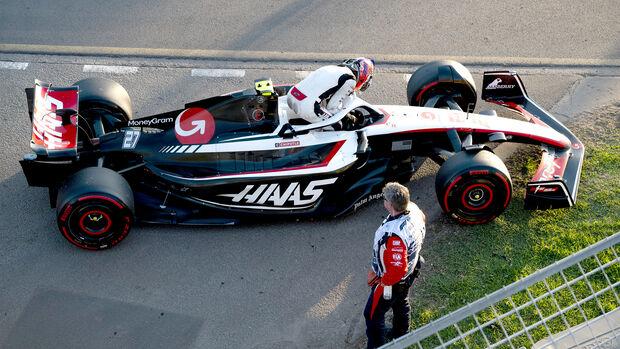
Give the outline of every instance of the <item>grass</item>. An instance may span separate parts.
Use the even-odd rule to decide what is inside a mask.
[[[536,170],[540,159],[538,147],[528,147],[507,162],[514,184],[513,198],[504,214],[488,224],[464,227],[451,222],[447,218],[438,225],[428,227],[427,241],[422,252],[427,261],[423,275],[414,283],[412,299],[412,327],[417,328],[520,279],[619,231],[620,227],[620,111],[619,104],[597,112],[581,116],[569,126],[585,145],[586,153],[577,203],[574,208],[542,211],[523,211],[523,196],[525,184]],[[523,309],[523,320],[514,315],[506,317],[504,325],[509,333],[522,328],[520,321],[536,323],[541,317],[535,312],[555,312],[554,300],[548,297],[540,301],[538,311],[532,306]],[[555,301],[563,308],[573,303],[574,296],[566,289],[557,293]],[[605,312],[620,306],[610,291],[600,298]],[[502,313],[503,304],[495,304],[496,309],[488,309],[476,315],[480,322],[491,319],[495,312]],[[566,312],[566,321],[572,326],[582,321],[583,316],[578,308]],[[581,310],[590,319],[602,314],[599,306],[593,301]],[[589,292],[586,282],[576,282],[574,292],[578,298]],[[468,338],[470,347],[484,346],[484,338],[479,333]],[[548,336],[545,327],[539,326],[531,335],[534,342]],[[557,317],[547,325],[554,331],[566,329],[563,320]],[[603,275],[593,275],[590,281],[595,289],[607,284]],[[533,297],[547,292],[547,285],[540,283],[529,289]],[[514,296],[512,300],[517,306],[528,301],[530,296],[523,292]],[[485,334],[489,338],[502,337],[501,328],[491,326]],[[610,271],[613,282],[620,281],[620,270],[614,266]],[[563,283],[561,279],[547,278],[547,284],[552,289]],[[530,347],[530,339],[523,335],[518,337],[517,344]],[[459,324],[459,328],[464,331],[473,326],[473,319]],[[579,275],[578,270],[565,270],[566,278],[570,279]],[[586,260],[582,265],[596,267],[595,261]],[[601,262],[614,256],[600,255]],[[437,344],[435,339],[428,339],[429,344]],[[447,332],[457,332],[448,328]]]

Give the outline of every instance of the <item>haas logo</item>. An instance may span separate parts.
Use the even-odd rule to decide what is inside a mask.
[[[263,184],[258,186],[252,185],[247,185],[241,192],[234,194],[223,194],[219,196],[231,197],[234,204],[240,204],[244,207],[282,209],[290,209],[295,208],[299,209],[309,207],[319,199],[323,193],[322,187],[336,182],[337,178],[330,178],[328,179],[312,181],[305,186],[297,182],[282,186],[277,183],[269,184]]]
[[[174,128],[176,137],[181,144],[201,144],[208,143],[211,139],[215,130],[215,122],[213,117],[210,112],[202,108],[191,108],[183,111],[176,119]]]

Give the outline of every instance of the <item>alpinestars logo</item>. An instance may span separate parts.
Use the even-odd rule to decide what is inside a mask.
[[[302,209],[310,207],[321,197],[324,191],[322,187],[334,183],[338,178],[330,178],[328,179],[311,181],[305,186],[297,182],[293,182],[287,185],[282,185],[278,183],[255,185],[247,185],[241,192],[234,194],[221,194],[220,196],[231,197],[233,207],[277,210],[292,209]]]
[[[489,84],[486,88],[487,90],[500,89],[511,89],[515,87],[517,85],[511,84],[513,85],[507,84],[500,84],[502,83],[502,79],[500,78],[496,78],[494,81]]]

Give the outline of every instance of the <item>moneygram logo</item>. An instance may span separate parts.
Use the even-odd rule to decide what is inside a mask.
[[[210,112],[202,108],[190,108],[183,111],[176,119],[174,128],[176,137],[181,144],[201,144],[208,143],[211,139],[215,130],[215,122],[213,117]]]
[[[151,119],[145,119],[129,120],[128,122],[128,126],[131,127],[148,127],[157,125],[162,124],[166,124],[174,122],[174,118],[155,118]]]

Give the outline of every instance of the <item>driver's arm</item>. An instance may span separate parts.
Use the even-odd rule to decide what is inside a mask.
[[[407,250],[403,241],[397,236],[391,236],[386,243],[386,248],[381,257],[385,270],[385,272],[380,282],[384,285],[393,285],[399,282],[406,275],[408,263],[407,256]]]
[[[329,101],[327,105],[327,110],[335,114],[342,104],[345,98],[349,97],[353,93],[356,82],[354,78],[350,78],[352,79],[347,79],[341,87],[341,88],[336,91]]]

